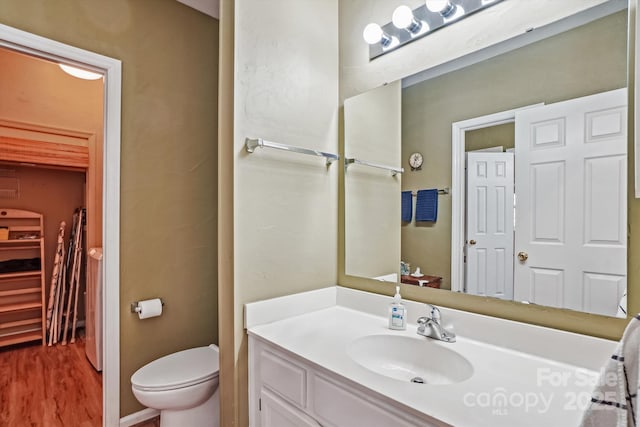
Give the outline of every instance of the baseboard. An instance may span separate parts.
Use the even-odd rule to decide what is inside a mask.
[[[126,416],[120,419],[119,427],[130,427],[158,416],[160,413],[160,411],[156,409],[146,408],[142,410]]]

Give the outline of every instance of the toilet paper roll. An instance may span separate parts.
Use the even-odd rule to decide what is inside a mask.
[[[162,314],[162,301],[159,298],[141,301],[138,302],[138,310],[137,308],[139,318],[142,319],[159,316]]]

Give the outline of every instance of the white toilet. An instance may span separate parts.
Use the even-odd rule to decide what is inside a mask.
[[[213,344],[209,346],[193,348],[167,355],[151,362],[137,370],[132,376],[131,380],[133,393],[139,402],[147,407],[160,410],[160,427],[219,427],[219,400],[218,396],[219,372],[219,348]]]

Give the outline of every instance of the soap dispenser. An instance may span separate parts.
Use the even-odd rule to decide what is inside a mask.
[[[393,298],[393,302],[389,305],[389,329],[396,330],[406,330],[406,310],[405,306],[402,302],[400,292],[400,287],[396,285],[396,293]]]

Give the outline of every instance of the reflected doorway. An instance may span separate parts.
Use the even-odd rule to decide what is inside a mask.
[[[626,116],[627,88],[502,114],[506,123],[515,122],[513,147],[506,150],[515,152],[515,162],[509,162],[514,153],[505,153],[502,146],[478,148],[476,133],[491,135],[492,126],[482,127],[482,117],[468,122],[476,126],[461,136],[478,150],[466,153],[466,179],[464,262],[464,292],[611,316],[615,316],[626,292],[626,162],[627,155]],[[499,138],[490,136],[487,140],[497,142]],[[505,123],[500,123],[495,129],[503,128]]]

